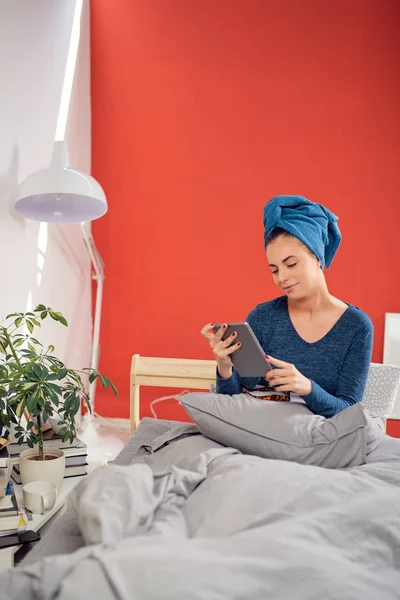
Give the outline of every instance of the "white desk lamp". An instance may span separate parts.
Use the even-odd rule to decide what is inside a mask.
[[[102,299],[104,276],[104,263],[98,251],[92,233],[85,227],[85,222],[94,220],[104,215],[108,209],[105,194],[99,183],[92,177],[84,173],[71,169],[69,163],[67,143],[63,141],[55,141],[54,146],[52,160],[49,168],[34,173],[26,178],[19,187],[14,207],[17,212],[26,218],[42,222],[55,223],[80,223],[84,240],[89,253],[94,272],[93,277],[97,283],[94,326],[91,354],[91,368],[97,369],[99,360],[99,345]],[[96,380],[90,385],[89,394],[93,415],[94,411]]]

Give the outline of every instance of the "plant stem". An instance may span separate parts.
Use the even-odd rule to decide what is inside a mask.
[[[44,456],[43,437],[43,433],[41,427],[42,423],[41,422],[41,416],[40,412],[37,416],[38,439],[39,451],[39,456],[40,460],[44,461]]]
[[[20,368],[20,371],[23,376],[24,373],[23,368],[18,356],[12,343],[11,338],[8,332],[5,331],[4,334],[5,335],[9,345],[11,351],[17,363]]]

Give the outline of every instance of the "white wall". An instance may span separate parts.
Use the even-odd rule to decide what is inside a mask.
[[[71,367],[80,368],[90,365],[91,308],[91,289],[90,264],[78,225],[48,225],[26,220],[16,214],[12,207],[18,183],[29,174],[48,165],[52,154],[75,9],[77,5],[75,0],[0,0],[0,261],[1,267],[0,320],[9,312],[22,311],[42,303],[62,312],[69,322],[68,330],[51,320],[37,335],[44,343],[53,343],[56,347],[56,355]],[[89,1],[84,0],[82,13],[80,43],[66,130],[72,167],[90,172],[91,153],[90,94]]]

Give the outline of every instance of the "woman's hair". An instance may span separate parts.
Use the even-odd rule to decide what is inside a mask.
[[[296,239],[297,241],[305,247],[309,254],[316,258],[318,260],[319,260],[313,252],[300,240],[298,238],[282,228],[277,227],[272,230],[272,231],[270,235],[269,235],[267,239],[265,249],[272,242],[281,237],[292,238]]]
[[[272,242],[273,242],[280,237],[286,237],[298,239],[295,236],[283,229],[279,227],[275,227],[268,237],[266,243],[266,247]]]

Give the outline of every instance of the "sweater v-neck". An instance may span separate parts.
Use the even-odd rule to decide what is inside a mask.
[[[285,295],[283,298],[285,302],[285,312],[290,326],[296,336],[305,344],[310,346],[314,346],[321,343],[332,335],[340,324],[344,318],[348,313],[352,306],[352,305],[347,303],[347,308],[341,315],[327,332],[324,336],[314,342],[309,342],[302,337],[297,330],[293,322],[289,311],[288,300]]]

